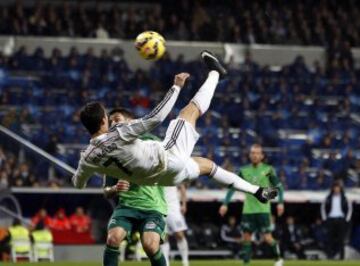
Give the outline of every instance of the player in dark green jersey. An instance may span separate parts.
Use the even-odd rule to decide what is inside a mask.
[[[241,226],[243,231],[243,250],[242,250],[244,265],[249,265],[251,257],[251,247],[252,233],[257,232],[263,234],[264,239],[271,247],[276,259],[275,266],[283,266],[283,259],[280,257],[279,246],[277,242],[273,237],[271,231],[271,207],[270,202],[264,203],[259,202],[253,195],[246,193],[242,214]],[[249,155],[251,164],[240,168],[239,176],[251,183],[264,187],[272,186],[277,187],[279,191],[279,195],[277,207],[277,212],[280,217],[284,213],[283,197],[283,187],[275,172],[274,168],[270,165],[263,162],[264,158],[263,148],[258,143],[251,146]],[[228,208],[227,206],[236,190],[230,189],[227,194],[222,205],[219,210],[220,215],[223,216],[227,213]]]
[[[163,186],[141,186],[129,183],[125,181],[109,177],[106,177],[104,192],[107,197],[119,195],[119,201],[109,221],[108,228],[107,244],[104,253],[103,266],[118,266],[119,247],[121,243],[126,237],[130,237],[132,231],[139,231],[141,236],[141,240],[144,250],[149,258],[152,266],[166,266],[166,261],[160,250],[160,243],[164,240],[166,232],[165,231],[166,225],[164,217],[167,215],[167,204],[165,199]],[[111,121],[120,122],[129,119],[133,119],[132,114],[124,109],[118,108],[110,111],[109,118]],[[149,134],[145,134],[140,138],[144,140],[148,139],[157,141],[157,137]]]

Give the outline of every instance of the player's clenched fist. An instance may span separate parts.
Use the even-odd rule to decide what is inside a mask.
[[[124,180],[119,180],[117,184],[114,187],[114,188],[116,191],[117,192],[125,192],[129,190],[130,184],[128,181]]]
[[[187,79],[190,75],[189,73],[180,73],[176,75],[175,76],[174,81],[174,85],[176,85],[180,87],[181,88],[183,87]]]

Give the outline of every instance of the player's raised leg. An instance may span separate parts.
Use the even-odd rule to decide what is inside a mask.
[[[220,77],[226,76],[226,71],[224,67],[220,63],[218,59],[208,51],[203,51],[201,54],[202,59],[207,66],[209,70],[208,76],[207,78],[188,105],[183,108],[180,112],[179,117],[187,121],[192,124],[195,129],[196,125],[196,122],[198,118],[208,110]]]
[[[259,201],[263,202],[267,202],[267,201],[276,197],[278,193],[276,188],[263,188],[252,184],[246,181],[237,175],[224,169],[217,165],[212,161],[206,158],[200,157],[191,157],[195,162],[199,168],[199,175],[207,175],[221,183],[234,188],[235,190],[247,192],[253,194]]]

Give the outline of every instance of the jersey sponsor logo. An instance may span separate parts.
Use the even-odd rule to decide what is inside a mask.
[[[147,224],[146,222],[145,229],[155,229],[156,228],[156,224],[153,222],[148,222]]]

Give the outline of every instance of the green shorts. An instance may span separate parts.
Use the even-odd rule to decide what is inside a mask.
[[[127,207],[117,207],[114,211],[109,221],[108,226],[108,230],[116,227],[120,227],[126,230],[127,234],[127,237],[129,241],[132,234],[132,232],[138,231],[141,235],[145,232],[155,232],[160,235],[161,243],[165,240],[166,234],[166,223],[164,217],[164,215],[159,212],[155,211],[146,211],[138,209]]]
[[[257,213],[253,214],[242,214],[241,227],[244,232],[252,233],[255,232],[265,233],[269,233],[272,231],[271,224],[271,215],[267,213]]]

